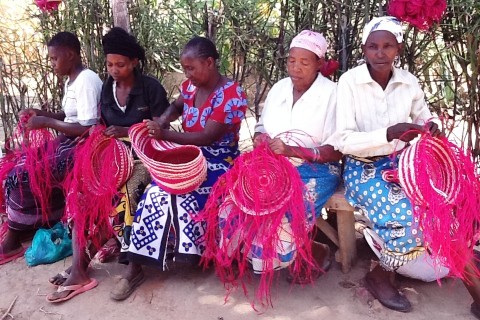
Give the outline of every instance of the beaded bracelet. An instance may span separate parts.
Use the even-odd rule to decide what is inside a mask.
[[[314,149],[313,147],[313,162],[318,162],[320,159],[320,152],[319,148],[315,147]]]

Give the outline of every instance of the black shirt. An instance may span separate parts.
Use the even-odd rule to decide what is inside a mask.
[[[113,125],[125,127],[129,127],[134,124],[139,123],[146,119],[151,119],[154,117],[158,117],[165,111],[169,104],[166,92],[164,88],[157,79],[140,73],[141,72],[135,71],[136,78],[135,83],[128,96],[125,113],[119,108],[114,98],[113,91],[113,78],[109,77],[105,82],[102,89],[100,104],[101,106],[101,117],[107,127]]]

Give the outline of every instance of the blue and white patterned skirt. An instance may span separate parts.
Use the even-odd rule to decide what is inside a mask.
[[[227,171],[232,161],[239,153],[229,148],[224,148],[201,148],[208,162],[207,178],[198,189],[190,193],[179,195],[174,195],[165,191],[154,182],[147,187],[138,205],[133,224],[129,247],[127,255],[129,261],[142,264],[160,267],[165,271],[167,254],[171,254],[174,261],[187,263],[193,265],[197,265],[205,248],[205,222],[194,219],[203,208],[211,191],[212,187],[219,177]]]
[[[316,219],[320,216],[322,208],[335,191],[340,183],[340,165],[336,163],[319,164],[305,163],[297,168],[301,178],[305,185],[304,198],[306,219],[310,228],[313,228]],[[248,257],[252,264],[253,271],[256,273],[262,273],[266,265],[272,265],[274,270],[285,268],[292,264],[296,256],[296,245],[292,238],[290,230],[291,215],[286,213],[278,230],[279,242],[275,247],[277,248],[277,259],[270,264],[265,262],[262,256],[262,243],[254,238]],[[220,224],[220,236],[229,238],[228,242],[232,247],[232,251],[237,249],[244,239],[233,239],[221,229],[224,224],[229,212],[228,206],[224,206],[220,210],[219,214]],[[314,218],[311,211],[306,209],[315,207],[315,216]]]
[[[346,198],[352,206],[368,217],[377,236],[373,236],[372,232],[364,232],[366,239],[379,258],[382,266],[390,270],[396,270],[408,276],[425,280],[432,280],[446,275],[449,271],[444,268],[434,269],[438,265],[431,260],[423,245],[423,236],[413,215],[412,204],[404,192],[402,187],[397,183],[385,181],[382,177],[382,171],[391,170],[398,167],[398,154],[394,157],[386,156],[381,158],[372,163],[366,163],[350,157],[346,157],[344,172],[344,179],[346,191]],[[415,264],[418,267],[412,268]],[[424,265],[419,268],[419,264]]]

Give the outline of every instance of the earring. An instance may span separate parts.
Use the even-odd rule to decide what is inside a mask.
[[[395,55],[394,62],[394,67],[399,68],[401,64],[400,56],[398,54],[396,57]]]
[[[357,60],[357,66],[359,66],[363,64],[367,63],[367,61],[364,55],[363,54],[361,58]]]

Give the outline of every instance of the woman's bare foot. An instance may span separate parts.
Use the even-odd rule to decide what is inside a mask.
[[[0,265],[5,264],[18,258],[22,257],[26,249],[22,247],[21,238],[21,232],[15,231],[8,228],[3,236],[2,242],[0,245]]]
[[[49,281],[52,284],[57,286],[61,285],[65,284],[64,283],[68,278],[71,272],[72,266],[70,266],[70,267],[63,271],[50,278]]]
[[[76,268],[70,267],[70,274],[64,282],[60,285],[58,290],[47,296],[47,300],[50,302],[64,301],[62,300],[70,295],[76,290],[69,290],[68,287],[73,287],[77,286],[80,288],[84,286],[88,285],[93,281],[88,275],[85,270],[79,270],[82,268]]]

